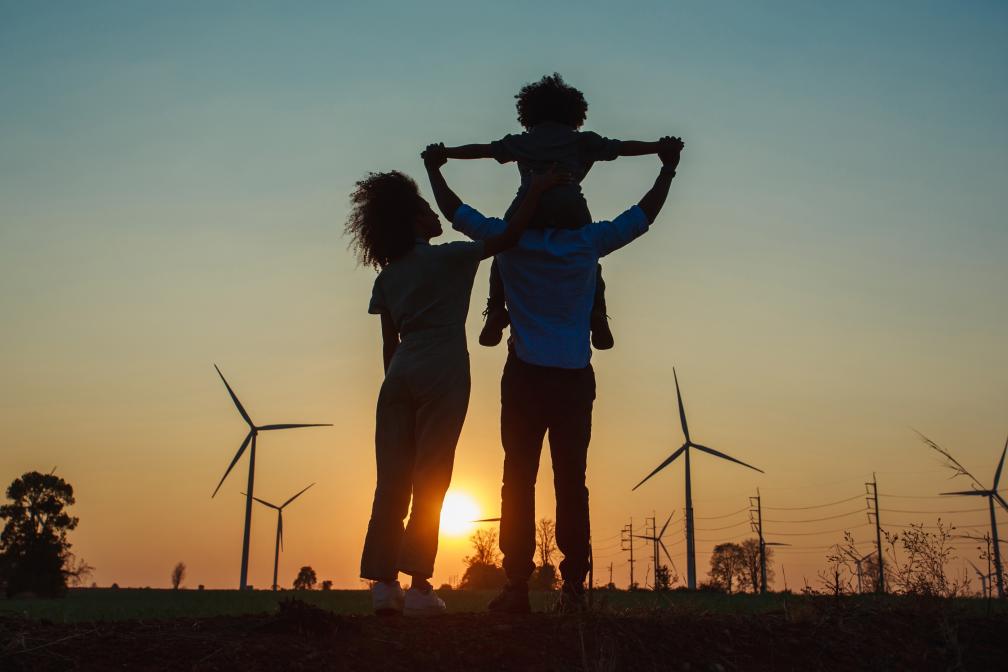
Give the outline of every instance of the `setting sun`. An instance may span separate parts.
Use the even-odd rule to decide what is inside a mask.
[[[442,534],[456,536],[469,533],[474,527],[473,521],[479,516],[479,508],[471,497],[464,493],[449,491],[446,495],[442,506],[440,522],[440,530]]]

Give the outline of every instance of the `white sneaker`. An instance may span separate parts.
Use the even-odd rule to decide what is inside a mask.
[[[404,606],[405,598],[405,594],[397,580],[392,582],[377,582],[373,584],[371,591],[374,612],[378,615],[392,615],[402,613]]]
[[[446,612],[446,606],[444,601],[431,590],[425,591],[415,588],[410,588],[405,594],[405,604],[403,613],[407,616],[429,616],[442,614]]]

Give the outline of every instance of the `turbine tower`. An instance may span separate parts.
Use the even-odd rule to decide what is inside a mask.
[[[283,546],[283,520],[282,515],[283,509],[316,483],[312,483],[280,505],[278,506],[257,497],[253,497],[254,500],[264,505],[277,511],[277,523],[276,540],[272,590],[278,591],[278,566],[279,554]],[[246,495],[246,493],[241,494]]]
[[[1008,448],[1008,439],[1007,439],[995,472],[992,488],[987,489],[948,452],[926,437],[919,435],[927,444],[945,457],[957,475],[964,475],[969,477],[977,487],[972,490],[940,493],[941,495],[958,496],[982,496],[987,498],[989,509],[996,584],[999,599],[1003,599],[1005,595],[999,542],[995,512],[995,501],[1008,512],[1008,504],[998,491],[998,486]]]
[[[239,590],[245,590],[248,586],[247,579],[251,521],[254,486],[255,456],[257,436],[259,431],[267,431],[308,427],[332,426],[331,424],[323,423],[274,424],[259,426],[255,425],[218,367],[213,365],[221,379],[224,383],[233,402],[241,416],[250,428],[239,448],[214,491],[212,497],[216,495],[224,481],[247,448],[249,448],[249,468],[247,482],[246,501],[240,575]]]
[[[635,490],[660,471],[677,459],[680,455],[684,456],[685,484],[686,541],[687,547],[687,586],[689,590],[696,590],[696,570],[695,547],[690,455],[691,448],[741,465],[764,474],[762,470],[721,452],[700,444],[695,443],[691,440],[682,398],[675,369],[673,368],[681,426],[685,439],[684,443],[631,490]]]
[[[652,535],[633,535],[634,537],[649,541],[653,543],[653,549],[655,573],[654,590],[658,590],[657,578],[658,576],[658,568],[660,565],[660,560],[658,551],[660,547],[665,554],[670,563],[673,570],[678,576],[678,571],[673,560],[662,539],[674,514],[674,511],[669,517],[659,533],[657,532]],[[654,517],[650,519],[654,522]]]

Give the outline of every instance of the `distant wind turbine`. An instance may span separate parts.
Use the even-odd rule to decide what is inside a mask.
[[[948,465],[956,472],[956,476],[963,475],[968,476],[978,488],[972,490],[940,493],[941,495],[960,496],[982,496],[987,498],[989,507],[992,543],[994,559],[994,570],[999,600],[1004,598],[1004,590],[1001,559],[994,502],[997,501],[1001,507],[1008,511],[1008,504],[998,491],[998,486],[1008,449],[1008,439],[1007,439],[995,472],[992,488],[987,489],[947,451],[940,447],[934,442],[918,432],[924,442],[948,460]]]
[[[687,561],[687,585],[690,590],[696,590],[696,568],[694,526],[690,458],[690,449],[694,448],[699,451],[736,463],[764,474],[762,470],[726,454],[703,445],[691,441],[682,398],[675,369],[673,368],[681,426],[685,440],[684,444],[675,451],[631,490],[635,490],[652,477],[682,455],[684,456],[685,474],[685,503],[686,525]]]
[[[633,535],[634,537],[653,542],[654,552],[653,550],[655,573],[654,590],[658,590],[657,573],[660,560],[658,550],[660,545],[677,576],[678,571],[673,560],[662,539],[665,532],[674,514],[674,511],[668,518],[666,522],[658,533],[651,535]]]
[[[966,560],[975,571],[981,583],[982,595],[985,599],[989,597],[989,593],[988,584],[989,576],[984,574],[971,560]]]
[[[276,540],[272,590],[278,590],[278,564],[279,554],[283,546],[283,509],[316,483],[312,483],[291,497],[282,504],[278,506],[257,497],[253,497],[254,500],[264,505],[277,511],[277,523]],[[241,494],[246,495],[246,493]]]
[[[246,502],[239,588],[244,591],[248,586],[247,581],[250,534],[254,485],[255,457],[257,434],[261,431],[267,431],[308,427],[333,426],[329,423],[274,424],[259,426],[255,425],[218,367],[213,365],[221,379],[224,383],[235,406],[242,417],[249,427],[248,432],[231,462],[214,491],[212,497],[216,495],[227,476],[241,457],[245,450],[249,447],[249,466],[246,495]]]

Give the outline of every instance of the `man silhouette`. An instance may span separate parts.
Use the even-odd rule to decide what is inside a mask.
[[[549,433],[557,508],[556,525],[557,544],[564,557],[559,567],[563,582],[559,607],[563,612],[581,609],[584,604],[584,583],[589,567],[589,509],[585,475],[596,381],[590,361],[590,319],[599,259],[633,241],[648,230],[664,204],[684,145],[679,138],[663,138],[659,157],[663,163],[655,183],[639,202],[611,221],[594,222],[578,229],[528,229],[517,246],[496,256],[511,316],[509,354],[501,379],[501,435],[505,456],[502,490],[500,546],[509,583],[489,605],[490,611],[529,613],[528,581],[534,571],[535,531],[534,490],[544,436]],[[499,234],[507,225],[502,219],[488,218],[464,203],[448,186],[439,168],[444,162],[444,145],[430,145],[423,155],[437,205],[458,231],[477,241]]]

